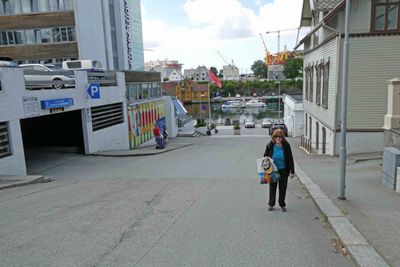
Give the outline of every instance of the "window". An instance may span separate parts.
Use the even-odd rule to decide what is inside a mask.
[[[59,10],[59,0],[49,0],[49,6],[51,11],[55,11]]]
[[[61,34],[61,42],[64,42],[68,41],[67,32],[67,28],[60,28]]]
[[[0,0],[0,15],[5,15],[20,14],[21,12],[21,5],[20,0]]]
[[[315,70],[316,68],[316,96],[315,103],[318,105],[320,105],[321,91],[321,82],[322,66],[323,66],[322,63],[317,65],[316,64]]]
[[[48,0],[37,0],[37,5],[39,13],[40,12],[48,12],[49,10]]]
[[[323,65],[323,79],[322,96],[322,107],[327,108],[328,108],[328,98],[329,80],[329,61]]]
[[[305,90],[304,90],[305,92],[305,99],[308,100],[308,94],[309,78],[309,68],[305,68],[305,88],[304,86]]]
[[[312,102],[313,102],[313,88],[314,90],[313,85],[313,68],[312,66],[309,70],[309,101]]]
[[[73,10],[73,3],[72,1],[74,0],[64,0],[64,9],[67,10]]]
[[[399,0],[372,0],[372,31],[399,31]]]
[[[40,30],[26,30],[26,44],[32,44],[41,43],[40,32]]]
[[[14,32],[10,31],[7,32],[8,40],[8,44],[10,45],[14,45],[15,43],[15,41]]]
[[[61,37],[60,28],[54,28],[52,29],[53,41],[56,42],[61,42]]]
[[[8,32],[2,31],[0,33],[0,45],[8,45],[7,37],[7,33]]]
[[[77,40],[75,38],[75,29],[71,27],[69,27],[67,28],[68,34],[68,41],[73,41]]]
[[[52,41],[52,33],[51,29],[41,29],[40,32],[41,39],[41,43],[51,43]]]
[[[25,42],[25,40],[24,31],[14,31],[15,39],[15,44],[24,44]]]

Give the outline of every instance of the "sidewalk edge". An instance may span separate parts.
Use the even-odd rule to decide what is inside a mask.
[[[324,215],[334,231],[336,233],[356,264],[361,267],[390,266],[376,251],[343,213],[338,208],[334,203],[325,193],[304,171],[296,161],[295,163],[296,169],[296,173],[302,185],[305,187],[312,198],[315,204]]]
[[[187,143],[189,144],[183,144],[177,147],[172,148],[162,149],[152,152],[143,153],[127,154],[108,154],[103,152],[98,153],[94,153],[90,154],[90,156],[94,156],[111,157],[132,157],[145,156],[149,156],[161,154],[175,150],[189,146],[194,145],[191,143]]]
[[[52,179],[48,177],[40,176],[39,177],[35,176],[36,178],[28,180],[18,181],[16,181],[0,185],[0,190],[16,187],[23,186],[31,184],[42,183],[46,183],[52,181]]]

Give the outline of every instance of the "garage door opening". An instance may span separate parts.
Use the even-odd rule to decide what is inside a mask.
[[[47,163],[65,159],[72,154],[84,154],[84,143],[82,125],[81,110],[73,111],[25,119],[21,120],[21,129],[28,172],[32,174],[37,172],[31,170],[38,170],[45,166]]]

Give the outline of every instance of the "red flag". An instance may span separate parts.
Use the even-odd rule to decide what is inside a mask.
[[[222,86],[221,80],[218,79],[215,74],[211,71],[209,71],[210,81],[215,84],[218,88],[221,88]]]

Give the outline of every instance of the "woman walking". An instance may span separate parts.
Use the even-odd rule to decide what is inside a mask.
[[[286,206],[285,199],[288,180],[288,177],[293,178],[295,174],[293,157],[290,145],[284,137],[284,133],[282,129],[277,129],[273,132],[271,141],[267,144],[265,152],[263,157],[269,157],[273,159],[276,166],[279,172],[280,176],[280,180],[277,182],[269,184],[269,194],[268,211],[272,211],[276,201],[276,194],[277,188],[279,185],[279,194],[278,203],[281,208],[282,212],[286,212]]]

